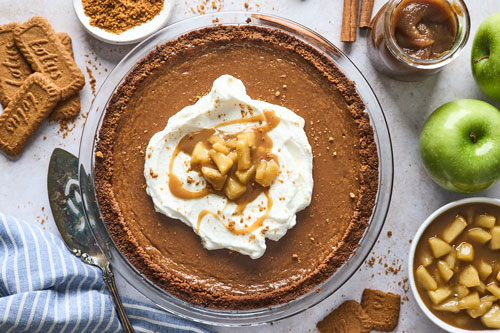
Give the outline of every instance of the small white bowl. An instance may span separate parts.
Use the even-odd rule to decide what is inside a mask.
[[[476,197],[472,198],[468,198],[459,200],[446,204],[432,213],[423,223],[418,230],[412,241],[412,243],[409,254],[409,279],[412,292],[420,308],[429,319],[435,324],[448,332],[459,333],[475,333],[479,332],[484,333],[499,333],[499,330],[480,330],[482,331],[462,329],[450,325],[438,318],[430,311],[421,298],[417,289],[415,281],[413,267],[416,248],[422,235],[430,224],[441,214],[455,207],[472,203],[477,203],[492,204],[500,207],[500,200],[491,198],[481,197]]]
[[[140,42],[165,26],[171,15],[173,3],[173,0],[165,0],[163,8],[159,14],[149,21],[118,34],[111,33],[90,24],[90,18],[85,15],[82,3],[82,0],[73,0],[73,6],[78,19],[89,34],[102,41],[113,44],[120,45],[132,44]]]

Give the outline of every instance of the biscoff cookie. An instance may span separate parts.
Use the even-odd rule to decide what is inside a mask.
[[[18,23],[12,23],[0,26],[0,102],[5,108],[24,82],[32,72],[31,68],[15,44],[14,35],[14,29],[18,27]]]
[[[50,120],[67,120],[71,119],[75,117],[79,114],[81,109],[80,96],[79,92],[76,92],[68,98],[59,102],[49,117]],[[71,37],[66,33],[62,32],[56,34],[62,44],[70,55],[74,61],[74,56]]]
[[[65,32],[60,32],[55,34],[57,35],[57,36],[62,45],[65,47],[66,51],[68,51],[71,57],[74,58],[74,55],[72,45],[72,40],[70,36],[70,35]]]
[[[379,290],[365,289],[362,298],[361,305],[372,321],[373,329],[380,331],[393,331],[396,327],[398,323],[400,310],[400,295],[390,293],[386,293]]]
[[[6,25],[0,26],[0,102],[5,109],[22,84],[33,72],[30,66],[21,53],[15,44],[13,30],[20,24],[16,23],[11,23]],[[81,106],[79,92],[77,92],[65,100],[59,102],[50,116],[50,120],[68,120],[77,116],[81,110]],[[71,37],[66,33],[62,32],[57,34],[57,36],[67,51],[74,60]]]
[[[351,300],[346,301],[317,324],[318,330],[322,333],[366,333],[370,332],[372,328],[370,319],[358,302]]]
[[[48,21],[44,17],[36,16],[14,29],[15,41],[17,46],[34,71],[43,73],[57,85],[61,91],[61,95],[63,100],[69,97],[82,88],[85,82],[83,74],[77,66],[75,62],[59,40],[56,34]]]
[[[42,121],[48,116],[61,97],[60,89],[49,79],[44,74],[38,73],[34,73],[27,78],[7,107],[0,116],[0,149],[9,155],[14,156],[19,154],[23,149],[29,139],[39,126]]]

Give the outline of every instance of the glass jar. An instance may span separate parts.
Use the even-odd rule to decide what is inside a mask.
[[[375,68],[380,72],[392,78],[402,81],[418,81],[438,72],[446,65],[458,57],[465,45],[468,39],[470,31],[470,20],[468,10],[463,0],[442,0],[448,3],[456,18],[457,26],[457,34],[451,49],[441,54],[439,57],[425,60],[407,54],[397,43],[393,31],[393,19],[397,6],[404,0],[391,0],[383,6],[375,16],[372,22],[372,28],[371,35],[367,38],[368,44],[368,52],[369,58]]]

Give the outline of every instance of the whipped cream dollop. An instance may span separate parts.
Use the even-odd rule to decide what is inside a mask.
[[[247,255],[254,259],[261,257],[266,249],[266,238],[277,241],[291,228],[296,224],[296,213],[310,205],[313,187],[312,167],[313,163],[312,151],[304,130],[304,119],[284,107],[253,99],[248,96],[244,85],[241,81],[229,75],[223,75],[214,81],[211,91],[200,99],[193,105],[187,106],[170,118],[165,129],[155,134],[151,139],[147,148],[144,173],[146,180],[146,191],[152,198],[156,211],[181,221],[192,228],[199,236],[204,247],[209,250],[225,248]],[[279,119],[279,124],[267,133],[273,142],[272,153],[278,158],[280,170],[279,174],[266,191],[259,194],[253,201],[248,203],[242,213],[237,211],[238,205],[224,196],[216,193],[210,193],[200,198],[184,199],[175,196],[169,188],[169,173],[173,172],[183,188],[190,191],[200,191],[209,186],[201,174],[191,169],[191,156],[182,152],[174,154],[178,144],[186,135],[217,126],[229,120],[229,124],[218,128],[224,132],[235,133],[259,124],[236,120],[262,114],[270,109]],[[257,221],[258,228],[247,228]],[[172,156],[176,157],[171,165]]]

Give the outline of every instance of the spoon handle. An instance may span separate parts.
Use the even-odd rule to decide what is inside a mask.
[[[120,298],[118,294],[118,290],[117,290],[113,272],[112,272],[109,264],[101,268],[103,275],[103,280],[104,280],[113,299],[119,319],[121,323],[125,333],[135,333],[135,331],[129,320]]]

